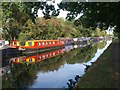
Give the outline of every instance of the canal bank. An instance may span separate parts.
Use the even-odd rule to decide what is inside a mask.
[[[120,58],[118,54],[120,54],[120,53],[117,52],[120,50],[120,41],[116,40],[113,41],[113,42],[103,54],[98,59],[87,71],[77,84],[75,88],[118,88],[118,72],[120,68],[120,66],[118,66],[119,61],[117,60],[120,60]]]

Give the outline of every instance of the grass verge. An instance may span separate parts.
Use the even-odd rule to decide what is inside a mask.
[[[118,55],[118,51],[117,49],[120,49],[120,47],[118,48],[118,40],[115,40],[108,48],[98,59],[88,70],[83,76],[80,80],[75,87],[76,88],[118,88],[118,68],[117,70],[118,66],[117,66],[118,64],[118,60],[117,62],[118,58],[117,59]]]

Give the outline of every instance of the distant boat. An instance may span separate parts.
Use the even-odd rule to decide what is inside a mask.
[[[58,38],[59,40],[64,42],[64,45],[73,45],[74,43],[74,42],[73,38]]]

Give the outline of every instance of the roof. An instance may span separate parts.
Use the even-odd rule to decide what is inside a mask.
[[[32,41],[36,42],[45,41],[60,41],[58,40],[22,40],[25,41],[29,42]],[[23,41],[21,40],[12,40],[15,41]]]

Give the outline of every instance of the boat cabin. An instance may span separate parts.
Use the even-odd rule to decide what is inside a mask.
[[[59,46],[64,45],[64,42],[59,40],[33,40],[23,41],[19,41],[16,40],[12,41],[13,42],[9,45],[11,46],[15,46],[16,48],[20,47],[21,48],[33,48],[31,49],[40,48],[44,48],[48,47]]]

